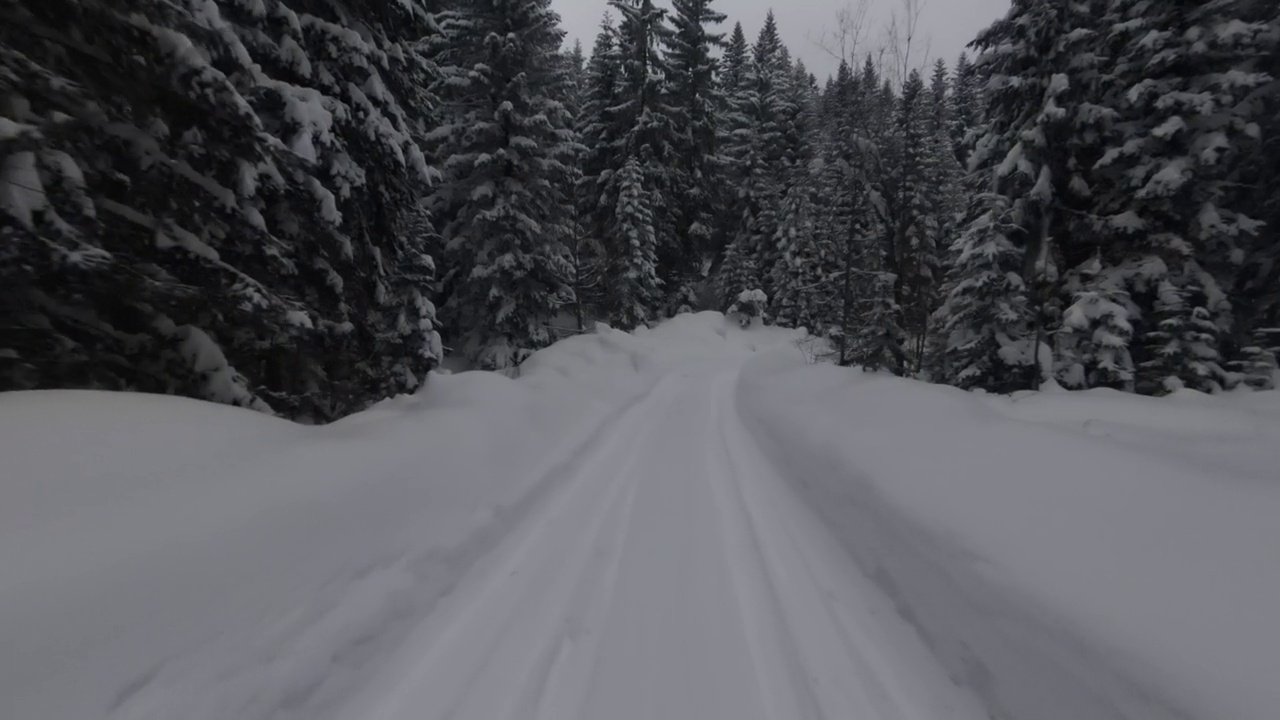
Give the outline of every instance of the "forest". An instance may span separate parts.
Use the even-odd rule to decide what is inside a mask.
[[[91,388],[185,395],[323,423],[419,388],[447,355],[486,370],[514,369],[533,352],[599,321],[627,331],[686,311],[717,310],[809,331],[830,361],[987,392],[1105,387],[1151,395],[1274,385],[1280,334],[1280,7],[1272,0],[1017,0],[956,59],[918,65],[908,48],[871,48],[846,35],[835,75],[819,79],[782,43],[774,16],[758,29],[732,23],[725,0],[614,0],[590,49],[568,42],[550,0],[7,0],[0,7],[0,389]]]

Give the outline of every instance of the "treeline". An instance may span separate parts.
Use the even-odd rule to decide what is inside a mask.
[[[1008,391],[1054,381],[1073,388],[1108,386],[1152,393],[1270,383],[1279,342],[1280,18],[1271,1],[1018,0],[950,70],[941,61],[923,71],[852,57],[821,82],[788,53],[772,14],[752,42],[707,0],[615,0],[590,53],[567,48],[550,0],[450,2],[423,0],[51,0],[0,7],[0,388],[97,387],[186,394],[323,422],[417,386],[448,351],[491,369],[514,366],[565,328],[597,318],[626,329],[690,309],[742,309],[829,339],[836,360],[969,387]]]

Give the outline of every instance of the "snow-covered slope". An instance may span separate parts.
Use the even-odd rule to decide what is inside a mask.
[[[1272,394],[1154,400],[1104,393],[989,397],[806,363],[795,333],[765,327],[743,331],[717,314],[699,314],[631,335],[607,330],[566,340],[528,360],[516,379],[481,373],[436,375],[421,394],[392,400],[327,428],[304,428],[251,412],[174,398],[63,392],[0,395],[0,717],[17,720],[120,719],[549,718],[899,718],[1269,718],[1280,703],[1279,668],[1280,538],[1280,409]]]
[[[993,397],[831,367],[797,367],[785,357],[752,362],[742,376],[742,407],[758,441],[841,538],[864,572],[876,578],[956,676],[979,692],[1000,718],[1270,718],[1280,706],[1280,621],[1280,522],[1280,393],[1215,396],[1187,393],[1163,400],[1104,392]]]

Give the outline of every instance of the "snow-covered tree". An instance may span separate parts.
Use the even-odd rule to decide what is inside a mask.
[[[5,387],[57,386],[108,387],[180,393],[321,420],[362,407],[379,396],[416,387],[439,354],[431,304],[423,293],[433,267],[425,247],[431,230],[413,202],[431,178],[416,138],[432,101],[421,89],[433,70],[415,43],[434,32],[430,17],[417,2],[401,3],[372,18],[368,6],[329,3],[306,14],[288,3],[235,4],[71,1],[5,6],[1,57],[5,130],[0,139],[6,182],[0,194],[5,316],[18,319],[3,375]],[[59,39],[68,26],[93,29],[95,41],[71,52]],[[365,20],[364,35],[340,29]]]
[[[762,285],[761,271],[753,250],[745,245],[745,236],[740,236],[727,247],[716,278],[716,292],[718,304],[722,310],[727,310],[736,300],[742,291],[759,289]]]
[[[723,35],[712,30],[727,17],[712,8],[712,0],[673,0],[673,32],[664,38],[670,75],[668,90],[677,113],[675,130],[678,138],[677,173],[673,181],[676,242],[661,272],[671,294],[667,303],[671,310],[694,306],[696,301],[694,286],[700,281],[702,263],[713,251],[714,214],[717,206],[725,197],[721,187],[724,162],[720,156],[721,114],[723,103],[717,79],[718,63],[713,53],[723,45]]]
[[[501,368],[517,365],[527,354],[551,342],[549,325],[556,312],[571,299],[567,282],[572,275],[567,243],[571,241],[572,207],[565,191],[577,145],[563,101],[564,71],[556,55],[564,35],[549,0],[526,1],[486,0],[445,15],[441,25],[445,37],[439,91],[445,103],[445,122],[432,136],[444,145],[444,180],[432,202],[442,220],[441,231],[453,265],[452,291],[445,307],[464,352],[482,367]]]
[[[617,32],[607,14],[596,39],[593,50],[585,70],[582,100],[577,126],[583,149],[580,164],[581,177],[577,186],[577,204],[580,220],[589,235],[601,239],[605,237],[616,206],[607,202],[614,173],[619,169],[623,129],[617,117],[617,108],[621,101],[621,59],[618,51]]]
[[[965,141],[969,133],[979,127],[983,114],[984,100],[977,70],[970,60],[968,52],[962,52],[952,73],[950,94],[948,98],[948,122],[949,134],[957,161],[967,166],[968,162],[968,150],[973,145]]]
[[[1130,294],[1145,311],[1139,330],[1138,387],[1146,392],[1165,392],[1186,386],[1208,391],[1233,381],[1224,368],[1224,335],[1230,330],[1232,310],[1229,295],[1249,240],[1259,229],[1259,222],[1242,209],[1232,188],[1232,170],[1258,149],[1257,93],[1272,81],[1260,66],[1269,26],[1250,18],[1244,3],[1232,1],[1207,3],[1175,2],[1158,4],[1112,0],[1107,15],[1116,68],[1106,86],[1117,116],[1114,136],[1098,164],[1101,214],[1110,221],[1103,227],[1110,239],[1111,258],[1122,247]]]
[[[645,176],[637,159],[631,158],[618,175],[619,194],[618,205],[613,219],[614,225],[609,235],[613,245],[608,275],[608,318],[614,326],[629,330],[653,320],[662,285],[657,273],[656,239],[650,200],[645,185]]]
[[[832,302],[831,298],[834,254],[830,235],[823,226],[824,214],[821,207],[825,165],[816,162],[806,168],[807,172],[794,183],[783,202],[781,217],[774,241],[779,255],[771,270],[770,285],[776,289],[772,300],[774,321],[782,326],[805,327],[815,332],[827,324]]]
[[[720,135],[718,142],[719,153],[722,160],[720,192],[717,196],[712,239],[713,251],[721,254],[737,234],[743,208],[741,189],[749,172],[745,164],[751,140],[749,125],[744,110],[748,105],[748,93],[747,82],[751,50],[741,23],[736,23],[725,46],[720,62],[719,86],[721,98],[718,128]]]
[[[735,209],[736,223],[729,235],[738,257],[751,256],[760,282],[768,278],[758,276],[772,266],[778,256],[774,241],[787,181],[787,119],[791,110],[788,104],[792,68],[780,39],[774,15],[770,12],[753,48],[741,86],[736,93],[737,108],[741,115],[741,129],[735,132],[732,154],[739,190]],[[721,289],[721,304],[726,306],[734,301],[738,292],[731,278],[724,278],[726,268],[737,273],[729,264],[727,255],[718,285]],[[762,284],[762,288],[768,295],[773,289]]]
[[[1020,229],[1014,220],[1013,202],[1005,195],[990,192],[976,195],[971,203],[965,228],[953,249],[956,259],[949,278],[949,291],[935,317],[944,338],[944,350],[938,373],[943,382],[965,388],[979,387],[1001,393],[1030,387],[1036,357],[1033,313],[1022,271],[1024,256],[1017,239]]]
[[[991,273],[991,261],[972,266],[961,259],[954,269],[948,304],[954,311],[960,299],[955,293],[981,289],[984,297],[964,301],[996,303],[991,311],[1002,315],[1014,308],[1028,315],[1009,320],[1008,328],[1025,326],[1029,336],[1015,339],[1007,329],[1001,331],[1007,340],[983,345],[988,352],[1004,352],[1004,357],[981,362],[982,367],[1008,366],[1016,358],[1032,370],[1025,374],[1028,387],[1035,387],[1048,376],[1049,364],[1042,361],[1048,337],[1055,330],[1046,320],[1057,312],[1059,270],[1064,254],[1083,252],[1086,247],[1077,243],[1065,251],[1059,240],[1078,237],[1089,223],[1093,193],[1087,178],[1101,127],[1111,114],[1097,101],[1101,56],[1095,52],[1099,2],[1054,3],[1044,0],[1018,0],[1005,17],[983,32],[974,43],[982,52],[974,63],[984,88],[985,126],[969,134],[973,149],[968,157],[974,191],[1002,196],[1006,201],[984,200],[989,209],[967,216],[971,225],[961,238],[971,259],[975,247],[999,248],[997,266],[1018,273],[1017,283],[967,282],[963,272]],[[1008,388],[1009,372],[978,374]],[[972,333],[989,333],[990,323],[971,329]],[[1001,288],[1015,294],[1005,299],[992,293]],[[1019,352],[1008,349],[1026,344]]]
[[[1100,256],[1095,256],[1080,267],[1072,270],[1065,285],[1074,302],[1065,310],[1061,329],[1058,333],[1057,361],[1059,382],[1067,388],[1110,387],[1123,390],[1133,390],[1135,370],[1129,348],[1134,331],[1130,319],[1134,311],[1124,286],[1122,273],[1103,267]]]

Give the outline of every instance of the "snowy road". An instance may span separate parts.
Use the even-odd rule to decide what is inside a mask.
[[[735,416],[733,370],[695,368],[666,375],[644,399],[623,414],[542,507],[531,512],[498,549],[471,572],[453,596],[406,643],[393,671],[345,714],[372,719],[532,720],[712,718],[759,720],[852,717],[868,719],[982,717],[932,663],[918,642],[757,453]]]
[[[434,376],[423,393],[394,399],[329,427],[304,427],[237,408],[146,395],[68,392],[0,394],[0,718],[7,720],[552,720],[1106,720],[1271,719],[1280,699],[1277,623],[1280,492],[1280,395],[1151,399],[1102,392],[997,398],[806,362],[802,337],[776,328],[741,329],[718,314],[704,312],[629,335],[604,328],[550,347],[526,361],[517,380],[486,372]]]

